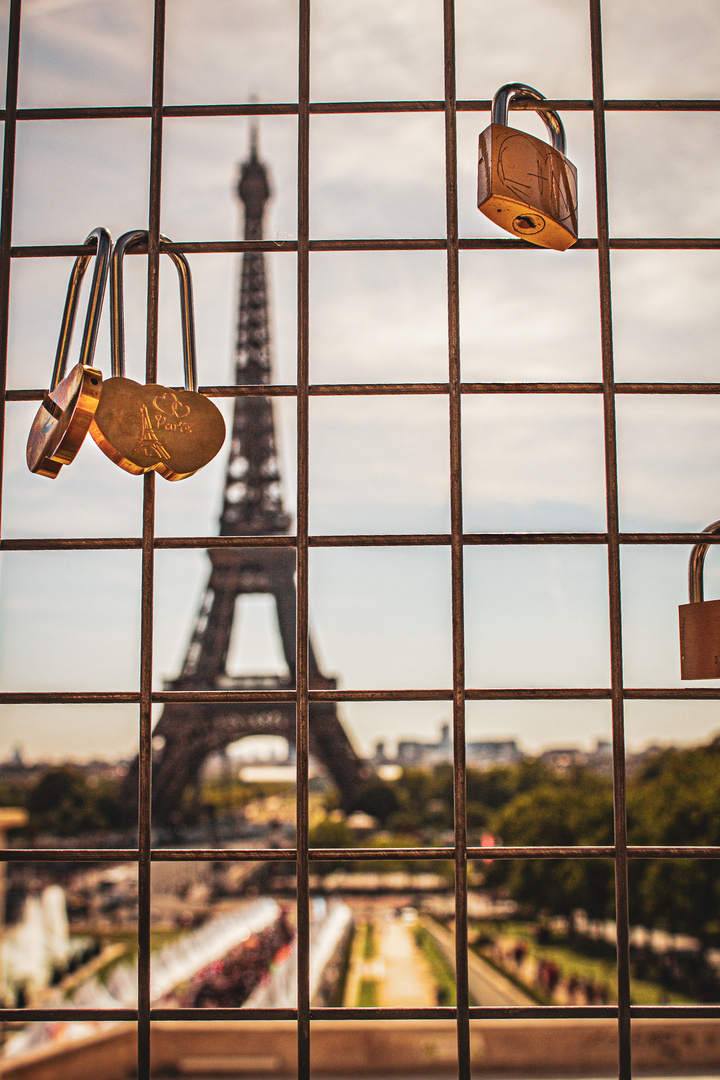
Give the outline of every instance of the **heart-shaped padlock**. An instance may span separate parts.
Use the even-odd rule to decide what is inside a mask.
[[[111,275],[112,378],[103,383],[100,401],[91,423],[91,435],[102,451],[125,471],[135,474],[156,471],[167,480],[176,481],[191,476],[210,461],[222,448],[226,431],[224,419],[215,404],[196,391],[197,381],[192,286],[189,264],[182,253],[169,251],[179,275],[183,338],[185,390],[176,390],[157,384],[142,385],[124,377],[123,257],[129,245],[148,239],[147,231],[137,230],[125,234],[118,239],[112,251]]]
[[[112,242],[109,232],[103,228],[96,228],[86,239],[85,244],[96,238],[97,244],[95,266],[78,364],[65,377],[65,370],[75,322],[82,280],[92,256],[84,253],[77,258],[69,281],[50,389],[46,394],[31,427],[27,443],[26,460],[31,472],[53,478],[57,477],[61,468],[74,460],[86,435],[99,400],[102,387],[102,374],[92,366],[108,272]]]

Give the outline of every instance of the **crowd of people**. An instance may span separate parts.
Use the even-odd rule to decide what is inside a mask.
[[[563,971],[553,959],[536,955],[523,940],[499,934],[492,940],[486,938],[479,942],[483,954],[499,968],[526,987],[537,992],[540,999],[549,1004],[566,1005],[604,1005],[616,1001],[615,988],[611,981],[600,981]],[[655,949],[630,944],[630,971],[633,978],[656,984],[661,999],[667,1002],[669,993],[676,993],[701,1002],[714,1002],[720,999],[720,972],[701,948],[671,948]],[[603,956],[613,964],[615,959],[614,944],[585,940],[593,956]],[[546,936],[541,927],[536,937]]]
[[[196,973],[185,988],[176,995],[178,1006],[188,1008],[237,1007],[244,1003],[258,984],[268,977],[274,965],[282,961],[291,949],[294,938],[294,930],[289,921],[287,909],[283,909],[275,922],[264,930],[252,935],[221,958]]]
[[[534,956],[524,941],[500,937],[483,945],[482,954],[525,986],[538,991],[541,998],[551,1004],[564,1005],[607,1005],[611,1002],[610,987],[605,983],[562,972],[558,965],[551,959]]]
[[[655,951],[647,947],[630,946],[631,971],[635,977],[660,983],[663,987],[703,1002],[711,1003],[720,1000],[720,973],[716,964],[711,963],[706,951],[699,949],[668,949],[661,951]]]

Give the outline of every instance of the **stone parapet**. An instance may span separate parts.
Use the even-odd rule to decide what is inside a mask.
[[[617,1023],[612,1020],[539,1020],[471,1021],[473,1074],[568,1077],[612,1075],[617,1069]],[[314,1075],[400,1076],[404,1074],[457,1075],[455,1023],[451,1021],[366,1021],[320,1021],[312,1023],[311,1066]],[[296,1076],[296,1025],[292,1022],[163,1022],[152,1025],[153,1076],[210,1076],[245,1075],[275,1077]],[[135,1025],[119,1024],[112,1029],[81,1039],[0,1062],[3,1080],[126,1080],[136,1072]],[[633,1062],[638,1072],[689,1074],[703,1069],[715,1072],[720,1058],[720,1021],[703,1019],[652,1020],[642,1018],[633,1022]]]

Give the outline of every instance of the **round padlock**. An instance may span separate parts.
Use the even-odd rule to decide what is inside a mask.
[[[176,481],[189,477],[203,467],[218,453],[224,442],[226,430],[222,414],[212,401],[197,392],[197,374],[191,270],[184,254],[173,250],[168,252],[178,271],[181,307],[185,389],[177,390],[156,383],[143,385],[125,377],[123,285],[123,258],[129,246],[148,240],[147,230],[134,230],[119,237],[113,249],[110,272],[112,377],[103,383],[101,398],[90,427],[92,437],[103,452],[122,469],[133,474],[156,471],[167,480]],[[164,242],[171,243],[166,237],[160,237]]]
[[[82,340],[79,361],[65,377],[67,360],[76,318],[82,280],[93,255],[84,253],[76,259],[69,281],[51,383],[30,429],[26,453],[27,465],[31,472],[53,478],[57,477],[61,468],[74,460],[86,435],[98,404],[102,387],[102,373],[92,366],[106,285],[112,245],[110,233],[100,226],[92,231],[85,240],[85,244],[96,241],[95,265]]]

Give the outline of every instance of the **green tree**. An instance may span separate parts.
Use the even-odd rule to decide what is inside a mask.
[[[447,796],[443,789],[443,780],[437,778],[436,771],[420,768],[407,768],[393,785],[398,801],[398,810],[388,818],[387,824],[392,829],[411,834],[416,834],[426,827],[443,827],[448,812],[446,808],[449,804],[450,823],[452,821],[452,797],[447,804]]]
[[[709,745],[680,750],[670,749],[652,759],[628,787],[629,838],[631,843],[664,846],[689,845],[720,846],[720,739],[715,739]],[[630,882],[631,919],[641,924],[699,936],[705,943],[717,940],[720,935],[720,866],[716,860],[635,860],[631,863]]]
[[[345,820],[326,816],[317,822],[309,831],[309,847],[326,848],[338,848],[351,847],[353,843],[353,834]]]
[[[499,810],[519,794],[529,791],[543,784],[557,782],[556,774],[544,763],[534,760],[528,760],[512,766],[498,766],[483,772],[475,771],[472,779],[473,771],[468,771],[468,790],[471,791],[471,784],[478,789],[478,796],[491,810]]]
[[[628,797],[628,824],[631,843],[666,845],[692,844],[697,845],[720,845],[720,738],[708,745],[684,750],[669,749],[651,760],[645,768],[629,786]]]
[[[393,785],[375,777],[365,785],[355,801],[352,809],[361,810],[375,818],[383,825],[387,822],[390,817],[400,809],[400,804],[397,793]]]
[[[606,845],[612,843],[613,805],[611,783],[595,775],[579,770],[569,778],[555,778],[521,792],[491,819],[491,828],[506,846],[545,846]],[[487,875],[488,884],[504,885],[517,902],[535,912],[546,910],[556,914],[569,914],[576,908],[584,908],[591,917],[605,917],[613,913],[613,863],[602,860],[554,859],[511,860],[494,861]]]
[[[77,771],[68,767],[59,767],[48,770],[38,781],[27,797],[27,805],[32,829],[58,836],[74,836],[90,831],[99,831],[113,824],[118,812],[118,798],[109,786],[94,787]]]

